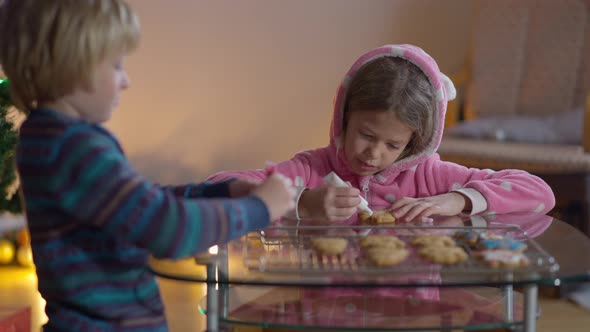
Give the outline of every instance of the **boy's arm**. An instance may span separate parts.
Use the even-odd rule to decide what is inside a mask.
[[[296,191],[294,198],[294,203],[295,209],[289,213],[289,216],[299,219],[298,206],[301,195],[307,188],[306,186],[310,177],[311,167],[311,163],[304,153],[299,153],[291,159],[286,161],[281,162],[275,165],[276,171],[284,175],[292,180]],[[259,169],[257,170],[226,171],[213,174],[206,180],[215,182],[220,181],[230,181],[233,179],[252,180],[257,181],[263,181],[267,177],[265,170]]]
[[[234,179],[228,179],[228,180],[217,182],[206,181],[201,183],[192,183],[184,185],[179,185],[175,186],[173,185],[161,186],[162,189],[170,192],[179,197],[190,198],[209,198],[230,197],[229,185]]]
[[[108,136],[97,134],[80,140],[73,134],[63,143],[62,154],[58,159],[59,164],[54,167],[56,173],[51,176],[51,186],[63,210],[80,221],[94,225],[117,236],[122,236],[135,244],[148,250],[158,257],[176,258],[189,256],[203,251],[213,245],[222,243],[252,231],[266,227],[269,223],[269,213],[267,207],[259,198],[252,196],[235,199],[184,199],[145,179],[134,171],[124,156]]]

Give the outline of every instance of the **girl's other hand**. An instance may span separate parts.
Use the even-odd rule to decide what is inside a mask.
[[[316,188],[304,191],[300,197],[298,211],[300,216],[306,218],[325,220],[331,221],[344,220],[348,219],[357,211],[357,207],[360,202],[359,196],[360,192],[358,188],[347,187],[321,186]]]
[[[252,194],[260,198],[266,205],[269,211],[271,221],[272,220],[276,220],[294,208],[295,189],[293,187],[290,179],[278,173],[275,173],[267,177],[267,179],[254,189],[252,190]]]
[[[436,215],[441,216],[454,216],[459,214],[467,208],[470,208],[470,201],[460,193],[452,192],[435,196],[420,198],[415,198],[405,197],[394,202],[390,209],[395,217],[401,222],[409,222]]]

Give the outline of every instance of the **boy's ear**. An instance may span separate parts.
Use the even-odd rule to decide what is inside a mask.
[[[85,80],[84,80],[81,85],[81,89],[82,88],[84,92],[91,93],[95,90],[94,89],[92,82]]]
[[[91,75],[86,75],[88,76],[84,77],[81,79],[78,87],[83,91],[87,93],[91,93],[94,91],[94,87],[92,77]]]

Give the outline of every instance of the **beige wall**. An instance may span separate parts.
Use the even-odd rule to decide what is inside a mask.
[[[299,150],[323,146],[327,143],[333,93],[341,77],[356,58],[364,51],[388,43],[415,43],[437,58],[442,71],[455,72],[464,61],[469,27],[470,0],[250,0],[246,1],[162,0],[130,0],[142,19],[143,39],[139,50],[129,57],[127,64],[132,83],[131,89],[124,93],[121,105],[108,125],[119,137],[131,160],[142,173],[155,180],[165,182],[200,180],[217,170],[261,167],[266,160],[280,161],[290,157]]]

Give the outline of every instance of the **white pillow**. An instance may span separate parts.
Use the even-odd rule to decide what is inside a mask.
[[[564,112],[543,116],[524,116],[520,115],[506,116],[493,116],[482,118],[478,118],[472,121],[459,123],[459,124],[447,130],[447,134],[457,137],[473,138],[477,139],[513,142],[528,143],[563,144],[581,144],[582,140],[583,122],[583,110]]]

